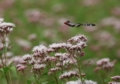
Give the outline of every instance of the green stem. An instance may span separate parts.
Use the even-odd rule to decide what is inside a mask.
[[[9,79],[6,73],[4,73],[7,83],[8,84],[9,84]]]
[[[35,74],[34,73],[35,82],[38,84],[39,84],[39,82]]]
[[[56,76],[56,73],[54,73],[54,77],[56,82],[56,84],[59,84]]]
[[[83,84],[84,81],[83,80],[81,69],[78,64],[78,68],[80,77],[82,84]]]
[[[5,59],[5,64],[3,61],[3,68],[7,67],[7,58],[6,54],[7,50],[6,43],[6,36],[5,35],[3,40],[4,40],[3,44],[4,50],[3,54]],[[10,84],[9,80],[10,74],[8,76],[7,73],[4,72],[5,77],[7,82],[7,84]],[[9,72],[8,71],[8,73],[9,73]]]
[[[81,69],[80,65],[78,60],[80,59],[77,60],[77,65],[79,72],[80,77],[82,84],[83,84],[84,81],[83,80]]]
[[[7,73],[9,73],[10,83],[11,84],[12,84],[12,81],[10,72]]]
[[[38,73],[38,79],[39,81],[40,79],[39,83],[40,84],[41,84],[41,80],[40,80],[42,73],[41,74],[41,70],[39,70]]]
[[[99,79],[100,77],[101,84],[105,84],[103,79],[100,74],[101,73],[98,73]]]

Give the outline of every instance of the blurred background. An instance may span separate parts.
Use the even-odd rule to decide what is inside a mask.
[[[47,46],[52,43],[65,42],[70,38],[73,36],[81,34],[85,35],[88,39],[87,44],[87,46],[85,50],[85,55],[84,60],[92,60],[92,62],[101,58],[109,58],[112,60],[117,59],[117,62],[113,70],[113,72],[110,72],[111,76],[114,75],[119,75],[120,53],[120,0],[0,0],[0,16],[2,19],[3,17],[5,22],[11,22],[15,24],[16,26],[9,36],[11,42],[13,47],[11,51],[14,56],[21,56],[28,53],[31,53],[33,47],[40,44],[43,44]],[[64,24],[65,20],[69,20],[76,23],[93,23],[97,25],[93,27],[91,26],[84,26],[77,28],[72,28],[65,25]],[[96,74],[94,74],[94,70],[93,72],[94,67],[88,66],[82,69],[84,70],[84,71],[87,75],[87,79],[91,79],[97,81],[99,81]]]

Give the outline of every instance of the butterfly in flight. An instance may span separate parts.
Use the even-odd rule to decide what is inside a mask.
[[[74,23],[70,22],[72,21],[66,20],[68,21],[64,22],[64,24],[71,27],[75,27],[86,26],[95,26],[95,24],[90,24],[86,23],[84,24],[76,23],[78,24]]]

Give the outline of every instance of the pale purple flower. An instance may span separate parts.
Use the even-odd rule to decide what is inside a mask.
[[[11,52],[6,52],[6,57],[9,58],[13,56],[13,53]],[[2,56],[4,58],[5,58],[3,54]]]
[[[96,84],[98,83],[91,80],[84,80],[84,82],[82,83],[82,81],[80,79],[75,81],[70,81],[65,84],[67,84]]]
[[[84,42],[79,42],[81,43],[77,43],[76,45],[71,46],[70,50],[81,50],[86,47],[86,43]]]
[[[66,45],[66,43],[54,43],[48,46],[51,48],[54,49],[64,48]]]
[[[68,43],[66,43],[65,48],[69,50],[72,46],[72,44]]]
[[[28,38],[30,39],[28,40],[35,40],[37,37],[37,35],[33,33],[34,34],[30,34]]]
[[[14,29],[12,28],[16,26],[12,23],[6,22],[1,22],[0,25],[0,32],[2,33],[6,33],[6,34],[12,31]]]
[[[102,59],[97,61],[97,65],[100,66],[109,62],[111,60],[108,58],[104,58]]]
[[[16,67],[18,71],[24,72],[24,71],[26,68],[26,66],[21,64],[18,64]]]
[[[68,71],[70,72],[66,72],[59,76],[60,79],[74,77],[72,76],[79,77],[78,73],[75,71]]]
[[[87,38],[83,35],[78,35],[76,36],[75,36],[69,39],[68,42],[73,43],[86,42],[87,40]]]
[[[55,57],[60,58],[60,60],[64,60],[68,58],[70,55],[67,53],[55,53]]]
[[[101,69],[107,70],[107,71],[112,69],[116,62],[116,60],[115,60],[111,62],[110,63],[110,59],[108,58],[104,58],[102,59],[97,61],[97,66],[103,68]]]
[[[46,47],[42,45],[38,45],[40,46],[35,46],[32,51],[38,53],[46,53],[47,51],[47,47]]]
[[[115,76],[111,77],[112,80],[116,81],[120,81],[120,75]]]
[[[91,80],[85,80],[84,83],[87,84],[96,84],[98,83]]]
[[[23,39],[17,38],[19,39],[16,39],[17,44],[23,49],[27,51],[28,49],[29,51],[31,47],[31,43],[28,41]]]
[[[48,73],[49,75],[56,72],[57,71],[61,70],[61,68],[57,67],[53,68],[51,68]]]
[[[18,56],[14,57],[13,59],[16,64],[25,64],[28,63],[21,58],[23,57]]]
[[[108,82],[108,84],[120,84],[120,82]]]
[[[67,58],[69,59],[63,60],[63,66],[67,64],[72,64],[76,65],[77,64],[77,60],[75,58],[71,57]]]
[[[33,69],[38,70],[43,69],[47,66],[44,64],[34,64],[33,67]]]
[[[48,48],[47,50],[47,54],[48,53],[54,52],[54,49],[50,48]]]
[[[22,57],[24,61],[27,61],[32,59],[31,55],[30,54],[26,54]]]

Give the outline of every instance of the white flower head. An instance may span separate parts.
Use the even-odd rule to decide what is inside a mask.
[[[46,53],[47,51],[47,47],[46,47],[42,45],[38,45],[40,46],[35,46],[32,51],[38,53]]]
[[[0,18],[0,33],[5,34],[6,32],[6,34],[12,31],[15,26],[15,24],[8,22],[3,22],[4,19],[2,18]]]
[[[32,58],[30,54],[25,54],[23,57],[23,59],[24,61],[29,60],[33,59]]]
[[[68,40],[68,42],[74,42],[72,43],[77,42],[78,43],[82,41],[82,42],[86,42],[87,40],[87,38],[83,35],[79,35],[75,36]]]
[[[120,84],[120,82],[108,82],[108,84]]]
[[[47,66],[44,64],[34,64],[33,69],[37,70],[45,68]]]
[[[82,83],[80,79],[75,81],[70,81],[65,84],[97,84],[98,83],[91,80],[85,80],[84,83]]]
[[[111,60],[108,58],[104,58],[102,59],[97,61],[97,65],[100,66],[104,64],[105,63],[107,63]]]
[[[115,76],[111,77],[112,80],[115,81],[119,81],[120,79],[120,75]]]
[[[116,60],[112,61],[111,62],[109,58],[104,58],[102,59],[97,61],[97,66],[103,68],[101,69],[107,70],[107,71],[112,69],[114,66],[116,62]]]
[[[61,79],[65,78],[69,78],[73,76],[79,77],[78,73],[75,71],[68,71],[70,72],[66,72],[62,74],[59,78]]]
[[[55,55],[56,57],[65,59],[68,58],[69,54],[67,53],[55,53]]]
[[[49,46],[49,47],[53,49],[65,48],[64,47],[66,46],[66,43],[54,43]]]

